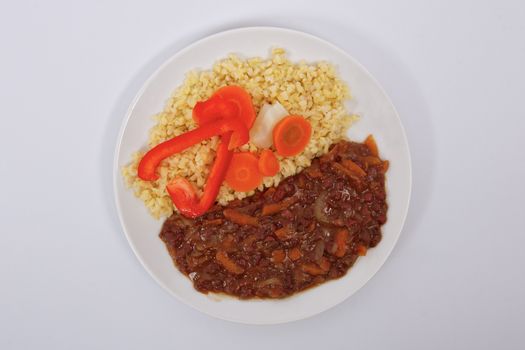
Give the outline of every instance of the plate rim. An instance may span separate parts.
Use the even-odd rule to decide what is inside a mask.
[[[340,47],[327,40],[304,31],[276,26],[246,26],[237,27],[213,33],[196,40],[177,51],[164,60],[149,76],[142,84],[141,88],[137,91],[124,116],[118,134],[114,152],[112,177],[114,203],[116,207],[120,225],[128,243],[137,259],[150,276],[162,289],[182,303],[202,313],[215,318],[237,323],[258,325],[281,324],[287,323],[309,318],[322,313],[335,307],[345,301],[362,288],[374,277],[383,266],[391,254],[397,244],[405,226],[412,197],[412,161],[410,147],[404,126],[397,110],[390,97],[376,78],[356,59]],[[370,78],[390,104],[401,130],[403,141],[407,148],[408,172],[408,193],[406,205],[398,234],[393,242],[391,249],[382,257],[376,269],[368,277],[358,289],[348,294],[328,307],[320,311],[283,320],[265,322],[240,320],[219,315],[191,303],[174,292],[162,281],[152,271],[141,257],[126,228],[123,217],[121,204],[119,199],[117,182],[120,178],[120,168],[118,163],[123,136],[133,112],[140,98],[158,75],[175,57],[182,54],[207,41],[236,32],[260,31],[259,30],[280,32],[284,31],[293,34],[304,36],[328,46],[350,60]]]

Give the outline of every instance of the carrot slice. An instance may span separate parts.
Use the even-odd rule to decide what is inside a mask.
[[[244,272],[244,269],[235,263],[232,259],[228,257],[227,253],[223,251],[217,251],[216,255],[216,259],[219,264],[220,264],[228,271],[235,274],[240,274]]]
[[[275,234],[279,240],[286,240],[290,239],[293,235],[293,232],[289,227],[285,226],[275,231]]]
[[[288,251],[288,256],[290,260],[295,261],[301,258],[302,256],[302,254],[299,248],[295,247]]]
[[[283,250],[281,249],[277,249],[272,252],[272,256],[271,258],[272,262],[276,263],[280,263],[283,262],[286,256]]]
[[[328,271],[324,269],[313,263],[306,263],[301,266],[301,268],[302,270],[307,273],[314,276],[326,274],[327,272]]]
[[[297,155],[304,150],[310,139],[312,131],[311,125],[303,116],[291,115],[282,119],[273,129],[273,142],[278,154],[285,157]]]
[[[366,176],[366,172],[358,165],[356,163],[349,159],[345,160],[344,160],[341,162],[343,166],[347,168],[349,170],[355,173],[357,176],[362,177]]]
[[[347,250],[347,242],[349,237],[349,233],[346,229],[342,229],[337,232],[335,236],[335,242],[337,246],[334,255],[338,257],[343,257],[345,254]]]
[[[205,225],[214,226],[221,225],[223,222],[223,220],[219,218],[220,219],[215,219],[207,220],[202,223]]]
[[[280,169],[280,165],[276,157],[273,152],[269,149],[265,149],[260,154],[258,166],[260,171],[262,175],[267,176],[273,176],[277,174]]]
[[[361,245],[361,244],[357,246],[357,254],[360,256],[365,256],[367,253],[367,247],[363,245]]]
[[[325,272],[328,272],[330,270],[331,264],[329,260],[325,257],[322,257],[320,262],[319,265],[321,269]]]
[[[372,156],[378,157],[378,148],[374,138],[372,135],[369,135],[365,140],[365,144],[369,149]]]
[[[263,206],[261,214],[262,216],[271,215],[279,212],[296,203],[298,199],[296,198],[298,197],[288,197],[277,203],[266,204]]]
[[[339,163],[332,163],[331,165],[334,170],[339,172],[347,176],[352,179],[357,180],[355,181],[360,182],[362,178],[362,177],[358,175],[353,171],[349,170],[348,168],[344,166]]]
[[[240,192],[247,192],[253,190],[259,186],[262,182],[263,177],[258,168],[258,160],[257,156],[249,152],[242,152],[238,153],[234,153],[228,170],[225,179],[226,183],[233,189]]]
[[[245,225],[258,226],[258,222],[257,218],[240,212],[234,209],[225,209],[223,212],[224,217],[231,221],[231,222],[235,223],[239,225]]]
[[[373,156],[363,156],[365,157],[360,157],[360,160],[367,166],[373,166],[378,165],[382,163],[382,161],[380,158]]]

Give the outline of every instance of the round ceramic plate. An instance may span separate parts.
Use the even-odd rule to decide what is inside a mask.
[[[411,186],[411,167],[409,150],[403,127],[392,103],[378,83],[363,66],[342,50],[327,42],[311,35],[287,29],[262,27],[252,27],[226,31],[205,38],[185,48],[170,58],[149,78],[131,105],[124,120],[117,144],[114,165],[114,180],[116,204],[123,229],[134,252],[145,268],[157,282],[179,300],[209,315],[236,322],[255,324],[273,324],[302,319],[319,313],[340,303],[361,288],[380,268],[394,247],[402,229],[409,205]],[[388,221],[383,227],[383,238],[379,245],[369,251],[366,257],[360,258],[346,276],[282,300],[255,300],[243,301],[232,298],[201,294],[194,289],[190,280],[176,269],[163,243],[158,236],[163,221],[151,218],[141,201],[134,197],[132,190],[127,189],[122,178],[120,169],[131,161],[131,154],[146,145],[149,129],[155,124],[151,116],[162,110],[165,102],[175,88],[182,83],[186,72],[193,69],[209,69],[215,61],[233,53],[246,57],[259,56],[268,58],[271,47],[286,48],[290,60],[327,61],[335,65],[339,75],[350,87],[353,98],[352,105],[347,107],[362,117],[348,131],[348,138],[361,142],[369,134],[373,134],[378,144],[382,158],[390,160],[390,168],[387,174]]]

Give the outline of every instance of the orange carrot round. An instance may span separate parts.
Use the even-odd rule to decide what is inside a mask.
[[[248,152],[241,152],[237,153],[234,153],[228,170],[225,179],[226,183],[233,189],[240,192],[245,192],[253,190],[259,186],[262,182],[263,177],[259,170],[258,165],[259,161],[257,156],[255,154]]]
[[[263,176],[273,176],[277,174],[280,168],[280,165],[276,157],[273,152],[269,149],[265,149],[260,154],[258,166],[259,170]]]
[[[312,130],[309,122],[304,117],[295,115],[291,115],[282,119],[273,129],[273,142],[278,154],[285,157],[293,156],[298,154],[304,150],[310,139]]]

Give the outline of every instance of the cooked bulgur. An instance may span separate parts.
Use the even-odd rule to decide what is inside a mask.
[[[277,175],[265,178],[260,188],[277,185],[281,179],[295,174],[308,166],[313,158],[327,152],[330,145],[344,137],[347,129],[354,117],[345,110],[344,101],[350,98],[347,86],[336,75],[334,67],[327,62],[307,63],[303,61],[295,63],[288,60],[284,49],[278,48],[272,50],[270,59],[263,59],[258,57],[245,59],[232,55],[214,64],[211,70],[189,72],[182,85],[177,88],[166,104],[164,110],[155,116],[157,123],[151,130],[148,144],[149,148],[195,127],[192,117],[192,110],[196,102],[207,99],[219,88],[225,85],[240,85],[251,94],[256,113],[264,102],[271,103],[277,101],[283,105],[290,114],[300,114],[310,121],[312,128],[312,137],[306,149],[297,156],[285,158],[279,157],[281,168]],[[122,173],[127,184],[144,203],[154,217],[169,216],[175,209],[165,187],[172,179],[179,176],[189,179],[200,192],[205,184],[210,166],[213,162],[218,141],[216,137],[162,161],[158,171],[161,178],[150,182],[141,180],[137,175],[137,166],[146,149],[133,155],[131,163],[123,168]],[[220,204],[224,204],[236,198],[241,199],[254,193],[252,192],[236,192],[223,183],[217,199]],[[244,150],[257,151],[257,147],[250,143],[240,148]]]

